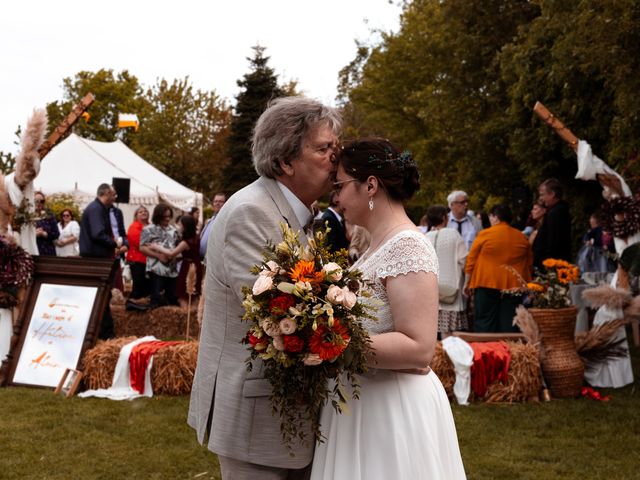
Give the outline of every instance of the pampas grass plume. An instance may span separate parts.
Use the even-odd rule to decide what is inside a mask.
[[[628,290],[616,288],[606,285],[602,285],[597,287],[586,290],[582,293],[582,297],[594,308],[598,308],[605,305],[610,308],[623,308],[631,302],[632,296]]]
[[[16,159],[16,165],[15,182],[22,190],[35,179],[40,170],[40,159],[38,154],[38,150],[44,141],[48,122],[45,109],[36,109],[28,121],[21,142],[21,149]]]
[[[519,327],[526,339],[527,343],[538,349],[541,357],[544,353],[540,351],[540,335],[538,326],[531,314],[523,305],[519,305],[516,310],[516,315],[514,316],[513,323]]]

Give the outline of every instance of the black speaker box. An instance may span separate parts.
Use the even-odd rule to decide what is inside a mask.
[[[116,203],[129,203],[130,191],[130,178],[122,178],[112,177],[112,185],[116,191],[117,197]]]

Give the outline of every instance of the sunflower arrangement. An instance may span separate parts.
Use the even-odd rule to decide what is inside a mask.
[[[283,241],[275,245],[268,245],[263,255],[263,263],[253,267],[251,271],[258,277],[252,288],[243,287],[245,313],[243,319],[251,324],[243,341],[251,352],[246,364],[249,371],[261,360],[264,376],[272,386],[271,400],[274,414],[280,415],[282,437],[285,445],[290,446],[294,440],[307,441],[310,426],[316,441],[321,441],[319,418],[321,408],[328,400],[339,413],[346,411],[348,397],[359,398],[358,374],[366,373],[370,339],[361,321],[366,318],[373,318],[365,305],[358,300],[358,295],[368,295],[362,287],[361,272],[349,269],[347,250],[331,253],[325,248],[326,232],[316,232],[306,247],[301,246],[298,234],[282,223]],[[345,383],[351,387],[351,395],[346,395]]]
[[[543,261],[545,271],[537,275],[532,282],[526,284],[532,299],[532,306],[538,308],[564,308],[571,305],[571,301],[569,289],[571,283],[578,282],[580,275],[580,271],[578,267],[563,260],[553,259],[548,259]]]

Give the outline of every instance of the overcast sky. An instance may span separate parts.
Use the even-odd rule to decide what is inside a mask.
[[[62,80],[84,70],[113,69],[115,73],[127,69],[146,86],[153,85],[157,78],[173,79],[188,76],[196,88],[214,91],[230,100],[239,92],[236,82],[250,69],[246,58],[252,55],[251,47],[258,43],[267,48],[271,66],[282,81],[295,79],[304,94],[332,104],[335,100],[338,71],[355,57],[355,39],[369,43],[380,38],[374,31],[397,31],[401,9],[397,1],[381,0],[208,0],[127,0],[93,1],[7,0],[0,4],[0,150],[17,153],[14,133],[18,125],[24,125],[33,108],[46,106],[48,102],[62,99]]]

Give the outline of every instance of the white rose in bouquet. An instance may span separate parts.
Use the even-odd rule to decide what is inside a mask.
[[[330,262],[323,266],[322,271],[326,278],[330,281],[334,281],[335,282],[341,280],[343,273],[342,268],[338,264],[334,262]]]

